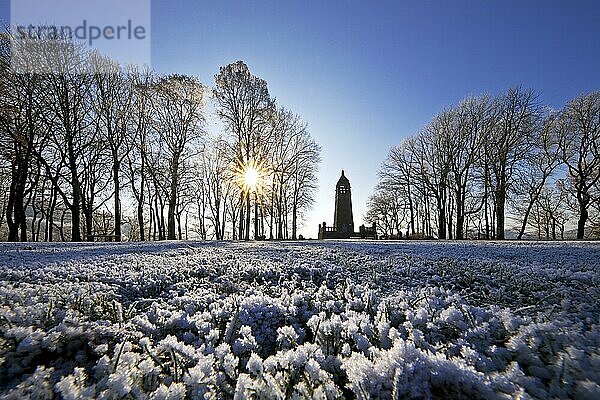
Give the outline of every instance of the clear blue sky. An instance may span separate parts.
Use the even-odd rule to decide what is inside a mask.
[[[322,147],[323,160],[319,174],[320,188],[315,206],[302,233],[314,237],[319,221],[333,222],[334,186],[343,168],[351,182],[356,226],[360,225],[367,199],[377,181],[376,173],[389,148],[413,133],[442,108],[456,103],[469,94],[498,93],[516,84],[538,90],[541,102],[558,108],[577,94],[600,89],[600,1],[400,1],[378,2],[356,1],[290,1],[282,0],[258,2],[159,0],[152,2],[152,61],[154,69],[162,73],[176,72],[197,75],[204,83],[212,85],[219,66],[243,59],[255,73],[268,81],[271,94],[283,105],[301,115]]]

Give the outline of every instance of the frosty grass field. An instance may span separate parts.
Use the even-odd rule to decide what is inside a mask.
[[[158,399],[203,398],[551,398],[600,399],[600,245],[592,243],[352,242],[257,243],[216,243],[168,242],[155,244],[0,244],[0,398],[154,398]]]

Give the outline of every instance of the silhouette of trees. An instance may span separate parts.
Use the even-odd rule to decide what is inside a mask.
[[[201,151],[200,138],[203,132],[201,125],[204,121],[203,106],[204,87],[194,78],[181,75],[171,75],[159,79],[154,85],[151,92],[151,103],[154,117],[152,127],[154,132],[155,146],[161,149],[157,153],[159,157],[155,172],[157,189],[162,190],[167,200],[167,239],[176,240],[176,216],[178,204],[181,196],[179,190],[181,186],[191,175],[191,159]]]
[[[251,166],[258,169],[261,175],[260,186],[251,191],[241,185],[237,188],[239,199],[238,237],[248,240],[250,236],[252,214],[254,218],[253,230],[255,238],[265,238],[265,224],[269,229],[269,239],[296,239],[299,219],[302,212],[312,205],[314,193],[316,189],[316,173],[320,157],[320,148],[310,135],[306,125],[298,116],[282,108],[278,110],[273,99],[271,99],[265,81],[253,75],[242,61],[224,66],[215,78],[216,82],[214,93],[218,107],[218,115],[224,123],[231,139],[228,148],[228,158],[233,165],[238,178]],[[255,205],[252,212],[251,201]]]
[[[258,163],[265,158],[262,144],[268,143],[268,136],[271,132],[268,128],[274,109],[274,103],[269,94],[266,81],[252,74],[245,63],[239,61],[222,67],[215,77],[216,86],[213,93],[218,106],[218,114],[225,124],[228,132],[232,135],[231,160],[241,172],[250,166]],[[251,192],[242,190],[240,194],[240,206],[239,237],[249,240],[250,236],[251,204]],[[255,221],[258,221],[257,216],[258,199],[255,197]],[[255,224],[255,235],[259,234]]]
[[[118,63],[71,43],[60,61],[47,56],[42,47],[31,65],[50,69],[19,73],[10,66],[10,36],[6,33],[0,36],[0,207],[0,237],[12,241],[93,240],[99,238],[110,240],[156,240],[189,238],[192,231],[200,239],[235,239],[264,238],[268,228],[271,238],[295,239],[305,211],[313,204],[320,149],[300,117],[282,108],[278,109],[268,90],[266,81],[252,74],[245,64],[239,61],[223,67],[215,78],[215,87],[211,90],[190,75],[158,75],[149,70],[122,67]],[[224,126],[226,135],[207,132],[208,102]],[[248,188],[242,173],[253,165],[259,174],[255,187]]]
[[[594,200],[593,192],[597,190],[597,186],[600,174],[600,91],[580,96],[568,103],[561,113],[560,126],[560,146],[562,157],[562,161],[568,169],[568,184],[574,188],[570,192],[576,197],[578,210],[577,235],[578,240],[584,238],[586,223],[589,217],[589,207],[593,201],[597,202],[597,196]]]
[[[95,73],[93,80],[92,104],[98,125],[97,129],[101,136],[100,141],[105,145],[110,156],[109,163],[111,167],[113,190],[113,196],[114,234],[117,240],[121,240],[121,221],[122,217],[121,202],[122,175],[121,170],[123,162],[130,151],[133,143],[130,139],[130,134],[129,130],[132,124],[134,99],[133,82],[122,70],[116,62],[95,55],[94,62],[102,65],[103,73]],[[91,212],[89,216],[91,223]]]
[[[516,186],[517,187],[515,195],[516,202],[515,206],[519,213],[523,215],[521,226],[516,239],[521,239],[525,232],[530,214],[543,192],[549,193],[553,191],[547,187],[547,182],[560,163],[560,149],[558,144],[557,113],[550,111],[544,118],[540,126],[532,134],[531,139],[532,149],[527,155],[525,167],[517,171]]]
[[[600,92],[577,97],[558,112],[541,106],[534,91],[516,87],[494,97],[487,96],[469,97],[456,106],[443,110],[413,136],[404,140],[390,151],[379,172],[380,181],[368,204],[367,222],[377,222],[382,235],[396,235],[404,228],[414,237],[504,239],[508,230],[519,240],[527,234],[542,239],[563,238],[574,213],[577,217],[577,239],[599,234],[596,216],[600,210],[599,182],[600,178]],[[401,230],[394,225],[401,220]]]

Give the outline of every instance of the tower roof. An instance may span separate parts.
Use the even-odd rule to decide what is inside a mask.
[[[341,176],[338,181],[336,186],[341,186],[341,185],[350,187],[350,183],[344,173],[344,170],[341,171]]]

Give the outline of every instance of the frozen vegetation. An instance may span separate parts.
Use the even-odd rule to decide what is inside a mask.
[[[237,398],[483,398],[559,398],[600,399],[600,246],[593,243],[456,243],[416,242],[192,243],[170,242],[154,244],[0,244],[0,398],[124,399]]]

